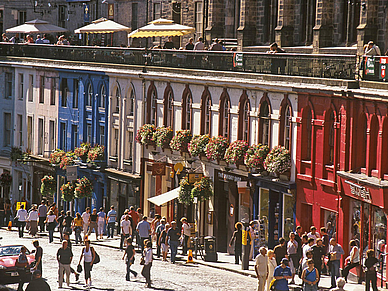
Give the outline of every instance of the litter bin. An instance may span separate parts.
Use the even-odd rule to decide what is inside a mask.
[[[206,261],[213,262],[217,262],[216,242],[216,238],[212,236],[207,236],[205,237],[204,238],[204,245],[205,253],[204,260]]]

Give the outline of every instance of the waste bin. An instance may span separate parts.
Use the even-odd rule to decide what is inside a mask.
[[[213,262],[217,262],[216,242],[216,238],[213,236],[206,236],[204,239],[204,245],[205,253],[204,260],[206,261]]]

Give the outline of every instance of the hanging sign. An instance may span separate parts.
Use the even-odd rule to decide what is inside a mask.
[[[113,21],[114,17],[114,5],[113,3],[109,3],[108,6],[108,19],[112,19]]]
[[[243,66],[243,54],[241,53],[234,53],[233,58],[233,67],[238,68],[242,68]]]
[[[379,72],[380,70],[379,78],[382,79],[386,79],[387,76],[386,75],[387,72],[386,72],[388,60],[388,57],[380,57],[380,68]]]
[[[166,167],[164,163],[153,163],[152,168],[152,174],[153,176],[157,176],[159,175],[164,176],[166,172]]]
[[[365,74],[368,75],[375,75],[375,58],[373,57],[365,57]]]

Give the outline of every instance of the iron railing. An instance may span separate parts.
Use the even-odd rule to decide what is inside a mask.
[[[0,56],[22,57],[51,59],[82,62],[92,62],[146,66],[168,67],[204,70],[229,71],[253,73],[285,75],[292,76],[311,77],[353,80],[357,79],[357,55],[312,54],[299,54],[293,53],[271,54],[256,52],[239,52],[227,51],[223,52],[175,50],[132,48],[123,48],[80,46],[59,46],[53,45],[19,44],[0,43]]]

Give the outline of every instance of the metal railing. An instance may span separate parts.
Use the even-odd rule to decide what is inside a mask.
[[[355,80],[357,76],[357,56],[353,55],[311,54],[299,54],[293,53],[271,54],[256,52],[245,52],[223,51],[225,52],[175,50],[132,48],[123,48],[80,46],[67,46],[0,43],[0,56],[22,57],[52,59],[83,62],[97,62],[101,63],[180,68],[205,70],[228,71],[308,77]]]

